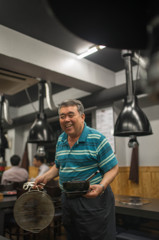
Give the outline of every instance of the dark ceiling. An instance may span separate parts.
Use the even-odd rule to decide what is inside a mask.
[[[50,14],[46,5],[43,0],[16,0],[12,1],[8,0],[0,0],[0,24],[34,38],[54,46],[73,53],[78,54],[81,49],[87,46],[89,47],[94,44],[76,36],[64,27],[54,16]],[[87,57],[87,59],[108,69],[114,72],[117,72],[124,69],[123,61],[121,58],[120,50],[106,47],[106,48]],[[25,90],[12,96],[8,96],[9,101],[11,106],[20,106],[25,104],[29,102]],[[27,89],[33,101],[37,99],[38,94],[36,95],[35,93],[37,86],[34,86]],[[65,88],[57,84],[54,84],[54,92],[59,92]],[[21,101],[18,100],[21,99]]]
[[[75,54],[80,54],[83,49],[91,47],[94,43],[87,40],[83,39],[76,35],[71,32],[67,29],[62,24],[52,13],[46,3],[50,0],[0,0],[0,24],[4,26],[12,29],[36,39],[61,49]],[[124,63],[121,57],[121,50],[116,48],[106,47],[106,48],[91,55],[85,58],[88,60],[95,63],[116,73],[117,72],[124,69]],[[34,101],[38,99],[38,85],[34,85],[25,90],[24,90],[14,95],[8,95],[7,97],[11,106],[19,107]],[[119,39],[116,36],[117,31],[120,38],[125,39],[122,33],[118,27],[118,23],[116,20],[114,29],[115,31],[116,43]],[[53,94],[60,92],[66,89],[67,87],[55,84],[53,86]],[[65,16],[69,15],[65,7],[68,3],[66,0],[65,5],[61,4],[61,9],[65,12]],[[109,14],[110,18],[113,18],[104,5],[104,15]],[[122,15],[118,8],[114,8],[114,5],[113,8],[118,15]],[[17,121],[17,125],[20,122],[27,121],[26,117]],[[78,21],[81,30],[85,24],[81,24],[79,18]],[[129,36],[131,40],[138,39],[134,34],[133,37]],[[111,21],[108,21],[107,24],[111,31]],[[139,4],[136,2],[133,9],[141,10],[135,6]],[[76,9],[76,2],[74,2],[74,6],[77,12],[78,5]],[[133,7],[128,2],[128,7]],[[94,22],[96,23],[97,18],[94,18]],[[27,95],[27,91],[29,94],[30,100]],[[146,54],[142,50],[142,55]],[[52,2],[57,2],[56,0],[52,0]],[[130,27],[129,31],[130,33],[132,29]],[[128,10],[128,18],[130,12]],[[134,12],[132,12],[134,18]],[[127,29],[126,27],[126,35],[127,33]],[[0,63],[0,69],[2,66]],[[121,2],[119,1],[118,6]],[[77,4],[79,3],[77,0]],[[31,116],[27,116],[28,118]],[[135,23],[134,19],[132,18]]]
[[[63,26],[59,22],[55,17],[49,14],[43,0],[16,0],[12,1],[8,0],[0,0],[0,24],[32,37],[39,40],[54,46],[70,52],[78,54],[80,50],[83,47],[87,45],[90,47],[91,43],[76,36],[69,31]],[[120,50],[115,49],[105,48],[105,49],[90,56],[87,59],[104,67],[116,72],[123,69],[123,62],[120,55]]]

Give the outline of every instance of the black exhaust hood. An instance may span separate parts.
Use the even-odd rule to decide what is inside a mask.
[[[54,137],[53,132],[48,122],[47,121],[46,115],[44,112],[44,98],[45,82],[47,81],[42,80],[38,83],[39,93],[39,112],[37,115],[37,117],[34,122],[32,126],[31,127],[28,138],[28,143],[38,143],[42,144],[55,141],[54,140]]]
[[[141,109],[138,104],[138,102],[137,98],[134,93],[133,83],[132,72],[132,67],[131,62],[132,52],[127,50],[123,50],[122,53],[123,58],[124,58],[126,74],[126,78],[127,96],[126,96],[123,108],[117,119],[114,130],[114,136],[117,136],[124,137],[132,135],[137,136],[143,136],[152,134],[152,130],[149,122],[145,114]]]

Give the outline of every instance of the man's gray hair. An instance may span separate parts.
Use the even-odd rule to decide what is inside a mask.
[[[61,108],[64,107],[73,106],[77,106],[77,109],[80,114],[83,114],[84,112],[84,107],[81,101],[73,99],[69,99],[64,101],[60,104],[59,103],[58,109],[58,113],[59,113]]]

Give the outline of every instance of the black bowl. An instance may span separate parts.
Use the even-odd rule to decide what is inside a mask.
[[[64,191],[71,192],[71,191],[74,192],[72,191],[81,192],[87,192],[89,188],[90,184],[89,181],[77,181],[73,180],[75,181],[67,181],[63,183],[63,185]]]

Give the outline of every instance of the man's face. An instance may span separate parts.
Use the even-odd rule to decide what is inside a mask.
[[[35,157],[33,160],[33,165],[36,167],[40,167],[40,161],[38,161]]]
[[[84,126],[85,114],[80,114],[77,109],[77,106],[69,106],[67,107],[63,107],[60,109],[59,118],[60,123],[62,130],[66,132],[70,137],[78,137],[82,132]]]

